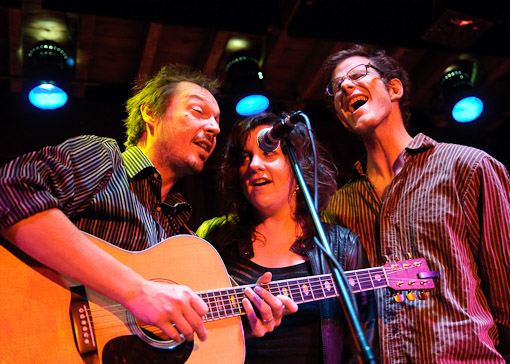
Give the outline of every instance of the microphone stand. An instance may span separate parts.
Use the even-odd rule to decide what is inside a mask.
[[[370,347],[367,342],[357,315],[357,311],[351,299],[351,293],[343,272],[340,266],[334,264],[331,259],[332,254],[329,242],[326,236],[321,222],[304,179],[300,168],[295,157],[293,146],[288,137],[281,140],[281,146],[282,150],[287,156],[293,169],[298,185],[303,193],[317,232],[322,245],[321,249],[326,249],[325,257],[328,263],[339,291],[339,299],[347,320],[356,345],[361,355],[362,363],[377,363],[374,355]]]

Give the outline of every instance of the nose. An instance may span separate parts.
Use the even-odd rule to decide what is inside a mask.
[[[251,159],[250,164],[249,166],[251,170],[260,170],[264,168],[264,164],[262,158],[261,158],[256,154],[254,154]]]
[[[346,77],[343,81],[340,87],[340,89],[343,93],[344,92],[348,90],[352,90],[355,86],[355,83],[348,77]]]
[[[206,133],[212,135],[213,137],[217,136],[220,132],[219,122],[218,121],[214,116],[210,116],[209,118],[205,120],[205,125],[204,129]]]
[[[348,95],[353,91],[355,87],[355,83],[351,80],[347,78],[342,82],[342,83],[339,90],[335,95],[334,100],[335,98],[335,103],[340,103],[340,105],[343,101],[343,97]]]

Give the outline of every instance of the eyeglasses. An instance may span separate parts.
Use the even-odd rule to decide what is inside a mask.
[[[367,64],[361,64],[354,67],[348,71],[346,75],[335,79],[330,81],[326,87],[326,92],[329,96],[333,97],[340,89],[344,81],[348,79],[353,82],[355,82],[367,75],[369,68],[372,68],[379,72],[382,77],[383,73],[373,65],[369,63]]]

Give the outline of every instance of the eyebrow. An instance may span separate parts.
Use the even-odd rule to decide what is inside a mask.
[[[208,104],[206,98],[199,94],[194,93],[192,94],[188,94],[187,97],[186,96],[188,102],[195,102],[199,101],[205,105],[207,106]],[[215,119],[218,121],[220,115],[220,111],[218,108],[218,112],[216,116],[215,114]]]
[[[190,102],[195,102],[199,101],[205,104],[206,103],[206,99],[200,95],[196,94],[188,94],[186,97],[187,101]]]

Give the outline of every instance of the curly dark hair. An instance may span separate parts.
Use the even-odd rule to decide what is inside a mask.
[[[399,79],[402,83],[404,90],[403,96],[399,101],[400,108],[404,124],[408,123],[410,116],[410,109],[409,111],[410,99],[411,85],[408,73],[395,59],[387,55],[385,51],[374,49],[357,44],[348,49],[340,51],[329,56],[327,60],[323,63],[322,69],[326,75],[328,83],[331,79],[332,73],[338,64],[351,57],[358,56],[367,58],[383,73],[381,77],[386,83],[393,79]]]
[[[196,84],[206,89],[214,95],[218,93],[220,83],[217,79],[205,75],[187,66],[178,64],[171,64],[161,68],[152,78],[139,79],[133,88],[134,94],[126,103],[126,110],[128,115],[124,122],[126,130],[126,147],[136,145],[145,131],[145,124],[140,111],[140,106],[145,105],[153,112],[154,116],[159,117],[165,113],[168,107],[170,98],[176,91],[177,87],[180,82],[188,82]]]
[[[225,215],[235,218],[235,223],[229,224],[232,230],[238,230],[229,232],[234,236],[246,238],[252,238],[255,233],[255,228],[258,222],[253,207],[245,197],[243,193],[239,177],[239,168],[241,164],[247,139],[251,131],[262,125],[272,126],[286,114],[279,116],[272,113],[261,113],[236,123],[232,128],[225,147],[224,158],[219,170],[220,188],[223,199]],[[336,179],[337,170],[330,155],[324,147],[320,145],[314,135],[314,140],[317,152],[318,209],[320,214],[325,208],[330,197],[337,189]],[[308,188],[313,195],[314,172],[313,149],[306,126],[302,123],[297,123],[289,134],[289,138],[294,148],[294,153]],[[316,231],[302,192],[296,194],[296,204],[295,219],[303,222],[303,234],[302,239],[310,239]]]

